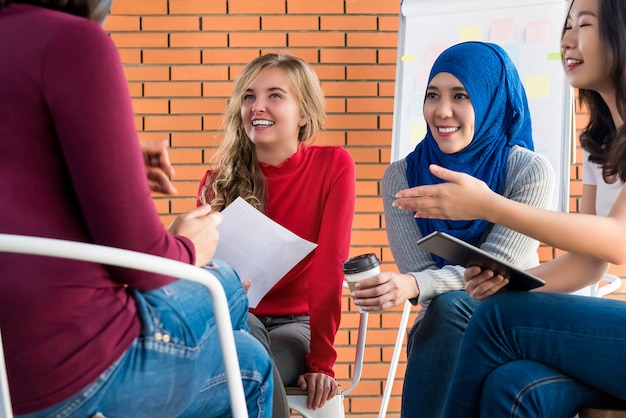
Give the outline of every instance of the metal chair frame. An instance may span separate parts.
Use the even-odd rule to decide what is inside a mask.
[[[238,418],[247,418],[248,415],[227,300],[223,289],[219,281],[210,271],[180,262],[165,258],[133,251],[80,242],[20,235],[0,234],[0,251],[5,252],[46,256],[85,261],[128,268],[166,275],[199,283],[207,287],[211,296],[215,309],[215,317],[226,373],[233,417]],[[0,338],[0,418],[13,418],[4,358],[4,352]]]
[[[344,397],[353,391],[359,383],[362,374],[363,358],[366,340],[368,316],[367,312],[360,313],[359,325],[353,375],[351,383],[347,388],[338,392],[333,399],[329,401],[321,408],[317,410],[311,410],[306,407],[307,394],[298,388],[286,388],[287,392],[287,398],[289,407],[299,413],[305,418],[341,418],[345,417],[345,412],[343,403]]]
[[[384,392],[378,417],[385,418],[387,411],[392,389],[396,374],[397,367],[401,350],[403,345],[405,335],[412,306],[410,302],[406,301],[404,307],[393,352]],[[584,288],[574,293],[594,297],[602,297],[620,288],[622,282],[621,278],[607,273],[598,283]],[[602,282],[607,282],[607,285],[599,286]]]

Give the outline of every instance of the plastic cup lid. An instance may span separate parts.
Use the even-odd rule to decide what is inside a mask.
[[[358,273],[372,269],[377,267],[381,264],[378,259],[374,253],[369,253],[356,256],[348,259],[343,262],[343,274],[353,274]]]

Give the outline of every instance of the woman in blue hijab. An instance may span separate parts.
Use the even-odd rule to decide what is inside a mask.
[[[430,173],[429,164],[436,164],[457,171],[465,172],[486,182],[491,189],[502,195],[504,188],[509,155],[514,144],[533,151],[530,114],[524,89],[515,67],[504,50],[495,44],[475,42],[466,42],[451,47],[442,53],[435,62],[430,73],[425,102],[425,116],[429,107],[442,106],[443,98],[433,98],[433,79],[443,73],[454,77],[460,86],[464,86],[475,115],[474,135],[469,144],[458,152],[450,153],[441,149],[433,133],[438,129],[434,121],[429,121],[425,138],[406,159],[406,173],[409,187],[437,183],[443,181]],[[474,245],[478,245],[488,225],[485,221],[452,221],[416,218],[421,232],[424,237],[434,231],[444,231]],[[443,260],[437,260],[439,267],[447,263]]]
[[[549,207],[552,198],[553,176],[549,161],[533,151],[531,123],[526,95],[515,66],[502,48],[494,44],[478,42],[466,42],[449,47],[436,60],[430,73],[424,101],[424,117],[427,123],[427,132],[424,138],[406,158],[392,163],[385,172],[382,187],[386,228],[390,246],[400,273],[386,272],[360,282],[362,288],[352,293],[356,304],[366,311],[377,311],[391,308],[410,300],[412,304],[422,306],[407,341],[407,363],[402,400],[402,417],[440,417],[465,327],[478,303],[464,289],[464,266],[454,265],[419,248],[415,241],[434,231],[442,231],[478,246],[489,253],[521,268],[528,268],[539,264],[537,252],[539,242],[509,229],[482,221],[454,221],[414,218],[412,213],[392,206],[396,192],[410,187],[437,183],[441,181],[430,173],[429,164],[435,164],[480,178],[494,191],[511,199],[542,207]]]

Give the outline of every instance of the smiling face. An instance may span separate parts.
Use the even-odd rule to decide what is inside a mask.
[[[292,89],[286,71],[277,67],[271,67],[261,72],[250,84],[243,94],[241,110],[241,115],[246,133],[250,139],[256,146],[257,150],[262,152],[271,150],[289,156],[293,154],[297,148],[300,128],[306,124],[306,119],[303,115]]]
[[[575,0],[572,5],[567,17],[561,42],[561,50],[563,58],[563,65],[572,87],[593,90],[602,94],[612,89],[608,67],[600,40],[598,13],[598,0]]]
[[[470,144],[473,138],[475,129],[475,116],[474,109],[467,91],[463,85],[456,77],[449,73],[441,72],[433,77],[427,88],[423,111],[424,117],[437,144],[443,153],[452,154],[461,151]]]

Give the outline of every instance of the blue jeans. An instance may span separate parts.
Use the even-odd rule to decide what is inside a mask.
[[[465,291],[460,290],[444,293],[434,298],[430,303],[423,318],[412,327],[407,340],[407,365],[403,388],[401,414],[402,418],[438,418],[441,414],[446,396],[454,370],[463,335],[474,309],[480,304]]]
[[[626,303],[620,301],[581,296],[540,292],[507,292],[492,296],[477,308],[466,331],[446,403],[443,416],[448,418],[467,417],[553,417],[572,418],[581,407],[610,407],[624,403],[626,392]]]
[[[206,286],[181,280],[158,289],[144,292],[132,291],[143,327],[141,333],[128,350],[94,382],[70,398],[46,410],[23,416],[19,418],[64,417],[88,418],[93,417],[120,418],[131,417],[231,417],[229,396],[212,304]],[[217,261],[211,271],[222,283],[228,300],[248,410],[250,417],[271,417],[273,384],[271,362],[266,351],[260,343],[248,333],[246,322],[248,308],[247,297],[235,272],[224,263]]]

